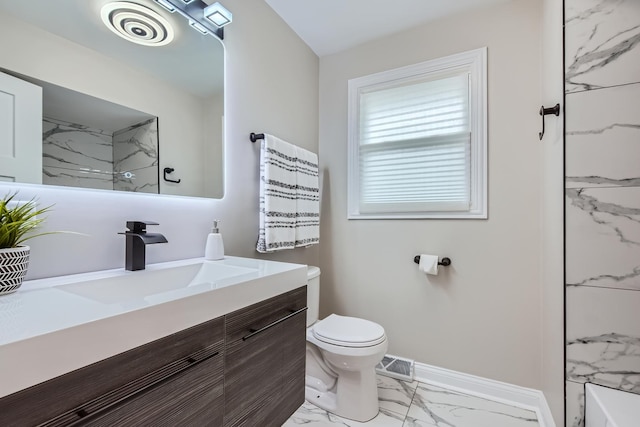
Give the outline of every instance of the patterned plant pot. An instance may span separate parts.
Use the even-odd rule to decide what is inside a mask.
[[[0,249],[0,295],[11,293],[15,291],[21,286],[27,271],[29,260],[30,250],[30,246],[21,246],[14,248]]]

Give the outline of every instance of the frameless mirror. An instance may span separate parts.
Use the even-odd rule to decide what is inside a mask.
[[[224,94],[224,47],[217,37],[194,30],[183,16],[170,13],[152,0],[117,2],[106,0],[31,0],[27,2],[0,0],[0,180],[101,189],[219,198],[223,196]],[[141,45],[117,36],[103,21],[127,28],[144,41]],[[142,15],[159,16],[153,23],[140,23],[140,18],[130,14],[138,9]],[[167,32],[157,47],[153,45],[150,33]],[[105,5],[119,11],[105,15]]]

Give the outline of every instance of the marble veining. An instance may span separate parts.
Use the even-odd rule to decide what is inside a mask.
[[[107,132],[82,125],[44,117],[43,122],[43,184],[69,186],[85,188],[113,189],[113,177],[112,136]]]
[[[602,134],[609,130],[617,128],[629,128],[635,130],[640,130],[640,125],[636,124],[626,123],[614,123],[602,128],[591,129],[582,131],[569,131],[565,133],[568,135],[595,135]]]
[[[587,382],[637,393],[640,393],[640,323],[638,319],[638,307],[640,307],[640,292],[636,290],[619,289],[585,286],[574,286],[566,289],[566,365],[567,427],[582,427],[584,422],[584,389],[583,384]]]
[[[151,193],[159,193],[158,156],[158,136],[157,117],[115,132],[113,138],[113,149],[114,169],[116,173],[114,177],[114,189],[118,190]]]
[[[584,417],[585,401],[584,384],[571,381],[566,381],[566,412],[565,416],[566,422],[566,427],[584,427]]]
[[[637,113],[640,108],[640,83],[620,87],[608,88],[600,90],[575,93],[567,95],[566,122],[566,188],[596,187],[640,186],[640,169],[637,161],[640,157],[640,119]]]
[[[377,380],[379,403],[380,407],[386,410],[392,411],[399,414],[406,415],[418,385],[417,381],[408,382],[392,378],[386,376],[378,375]]]
[[[43,182],[52,185],[69,186],[83,188],[113,190],[113,174],[101,171],[85,170],[77,170],[64,168],[48,167],[43,167]]]
[[[627,243],[634,245],[640,245],[640,241],[636,241],[635,237],[633,238],[625,236],[622,229],[607,216],[622,218],[636,224],[640,224],[640,208],[623,206],[618,204],[602,201],[591,195],[583,189],[568,189],[566,192],[567,197],[571,200],[571,204],[576,207],[589,214],[593,221],[597,224],[606,226],[614,230],[620,241],[620,242]]]
[[[600,176],[595,176],[566,176],[565,180],[569,188],[574,186],[585,187],[587,186],[592,187],[613,187],[617,186],[640,187],[640,178],[634,178],[616,179]]]
[[[114,168],[117,170],[134,170],[158,165],[158,142],[157,119],[153,119],[114,133],[113,138],[114,152],[113,156],[114,162]]]
[[[52,119],[43,118],[43,165],[51,167],[84,168],[101,170],[111,173],[113,169],[112,147],[111,136],[106,132],[84,126]]]
[[[566,189],[567,205],[567,262],[566,266],[567,278],[567,286],[593,286],[623,289],[640,290],[640,187],[618,187],[612,188]]]
[[[567,379],[577,382],[588,382],[636,393],[640,393],[640,338],[616,333],[610,333],[593,336],[583,337],[567,341]],[[579,354],[580,358],[573,358]],[[593,358],[589,359],[590,354]]]
[[[131,126],[113,133],[55,119],[45,118],[43,122],[43,183],[55,185],[151,193],[159,193],[158,158],[158,135],[156,118]]]
[[[539,426],[535,412],[472,396],[427,384],[419,384],[407,417],[416,425],[431,425],[441,427],[460,427],[527,426]]]
[[[590,90],[618,85],[639,82],[640,61],[638,56],[640,41],[640,4],[635,0],[565,0],[565,39],[566,65],[565,76],[567,92]]]
[[[584,383],[589,382],[640,393],[640,323],[639,318],[640,292],[640,169],[637,162],[640,157],[640,41],[640,0],[564,0],[566,123],[565,133],[566,257],[566,426],[571,427],[584,427]]]
[[[427,426],[448,427],[534,427],[540,425],[534,412],[443,388],[415,381],[409,382],[378,375],[378,388],[380,404],[380,413],[373,420],[363,423],[345,419],[329,413],[307,402],[285,423],[283,427],[306,426],[314,427],[346,426],[417,427]]]
[[[282,427],[304,426],[315,427],[341,426],[348,427],[364,425],[374,427],[402,427],[404,422],[404,416],[387,410],[381,409],[379,414],[374,419],[364,423],[343,418],[330,413],[315,406],[306,401],[290,418]]]

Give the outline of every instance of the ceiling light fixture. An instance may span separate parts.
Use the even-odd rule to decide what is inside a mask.
[[[222,27],[232,22],[232,13],[225,8],[218,2],[208,5],[204,10],[204,18],[208,20],[218,27]]]
[[[155,2],[162,6],[170,12],[173,13],[176,11],[176,8],[169,2],[165,0],[155,0]]]
[[[197,31],[204,35],[208,34],[208,31],[204,26],[197,22],[192,20],[189,20],[189,25]]]
[[[105,25],[113,32],[119,36],[131,42],[142,45],[155,47],[169,44],[174,38],[174,31],[170,23],[158,13],[153,10],[135,3],[125,2],[112,2],[104,5],[101,10],[101,17]]]
[[[223,27],[232,22],[232,14],[218,2],[210,5],[201,0],[154,0],[155,2],[171,12],[177,12],[183,16],[189,21],[189,25],[202,34],[210,34],[216,36],[221,40],[224,38]]]

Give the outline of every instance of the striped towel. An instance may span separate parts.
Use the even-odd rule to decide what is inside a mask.
[[[301,247],[319,243],[319,179],[318,158],[317,154],[311,152],[296,146],[296,159],[297,186],[296,209],[297,213],[295,241],[295,247]]]
[[[257,251],[263,253],[309,245],[319,242],[319,207],[318,164],[316,155],[279,139],[271,135],[266,134],[261,146],[260,181],[260,224]]]

